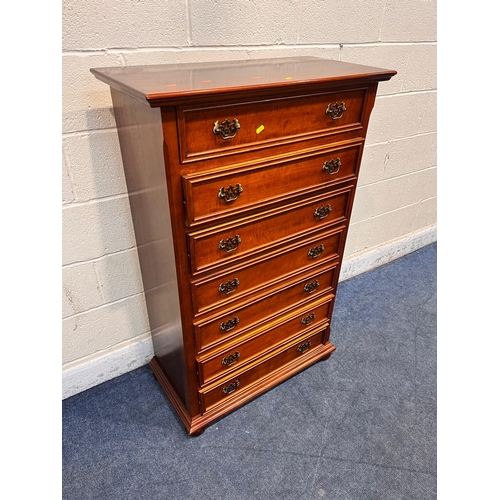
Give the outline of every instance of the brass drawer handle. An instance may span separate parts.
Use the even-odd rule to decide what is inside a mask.
[[[218,288],[218,291],[221,292],[226,293],[224,294],[228,295],[232,293],[236,290],[240,283],[237,277],[233,280],[230,280],[225,283],[221,283]]]
[[[313,215],[320,220],[321,220],[327,217],[332,210],[332,208],[330,204],[325,205],[327,206],[322,206],[318,208],[315,210]]]
[[[310,248],[307,255],[310,257],[314,258],[313,259],[318,257],[325,249],[324,245],[322,244],[311,248]]]
[[[310,314],[310,315],[303,318],[302,317],[301,323],[307,326],[311,324],[316,318],[315,314],[314,313]]]
[[[340,158],[336,158],[338,159],[332,159],[324,162],[322,169],[322,171],[326,171],[329,175],[333,175],[339,172],[341,166],[341,162]]]
[[[310,341],[308,341],[302,344],[297,347],[297,351],[302,354],[308,350],[311,346],[312,345]]]
[[[334,120],[341,118],[346,110],[346,107],[344,101],[339,104],[340,103],[336,102],[332,105],[330,102],[326,109],[326,115],[328,115]]]
[[[235,237],[229,237],[225,240],[220,240],[218,247],[221,250],[223,250],[228,253],[236,250],[241,242],[241,239],[239,235],[235,235]]]
[[[222,361],[222,365],[230,366],[236,362],[240,357],[240,355],[239,351],[236,351],[235,353],[223,358]]]
[[[231,183],[227,188],[221,187],[218,193],[218,199],[224,199],[226,203],[228,203],[237,200],[239,196],[243,191],[242,185],[238,183],[234,187]]]
[[[240,127],[238,120],[236,118],[231,122],[226,118],[220,125],[218,120],[214,123],[213,132],[215,135],[219,135],[221,138],[226,140],[234,138],[237,134]]]
[[[304,287],[304,291],[308,293],[311,293],[315,291],[320,285],[319,281],[317,280],[314,281],[309,283],[307,283]]]
[[[219,329],[224,332],[228,332],[234,329],[239,323],[239,319],[237,316],[233,318],[221,323]]]
[[[227,395],[232,393],[238,388],[240,384],[238,380],[235,380],[235,381],[229,384],[222,389],[222,392]]]

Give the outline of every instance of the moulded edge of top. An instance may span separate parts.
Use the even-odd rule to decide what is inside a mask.
[[[208,63],[197,63],[91,68],[91,72],[97,78],[110,86],[154,107],[170,104],[178,104],[182,101],[186,102],[195,97],[278,89],[299,88],[310,86],[326,86],[330,83],[357,81],[372,82],[386,81],[396,75],[397,71],[375,67],[311,57],[235,61],[223,61]],[[245,77],[244,73],[249,75],[253,73],[269,74],[272,70],[271,78],[263,78],[257,75]],[[298,64],[302,73],[299,77],[293,76],[293,69],[297,70]],[[214,82],[212,78],[207,78],[213,74],[217,74],[219,78]],[[303,76],[310,68],[310,77]],[[283,77],[288,74],[292,76]]]

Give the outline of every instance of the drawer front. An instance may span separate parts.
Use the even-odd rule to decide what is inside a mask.
[[[275,162],[257,166],[252,166],[195,176],[183,176],[183,185],[186,202],[186,222],[191,225],[223,215],[237,213],[249,208],[259,207],[274,201],[279,197],[296,194],[319,187],[323,188],[329,185],[355,178],[358,170],[362,144],[356,144],[296,158],[285,162]]]
[[[326,283],[327,277],[332,275],[329,270],[317,275],[314,280],[302,280],[287,285],[253,301],[244,303],[206,319],[195,323],[195,332],[198,345],[198,351],[226,342],[247,333],[252,329],[265,322],[299,305],[305,305],[316,297],[333,292],[333,282]],[[315,295],[308,294],[304,289],[307,284],[316,281],[325,283],[322,290]]]
[[[329,135],[361,128],[365,97],[368,88],[362,88],[328,93],[235,103],[233,104],[195,107],[179,107],[177,111],[181,157],[181,161],[219,156],[267,146],[278,141],[298,141],[313,135]]]
[[[333,225],[346,220],[353,190],[352,185],[344,189],[283,207],[279,210],[269,211],[256,217],[241,219],[223,227],[190,234],[189,239],[192,272],[195,273],[210,267],[236,260],[253,252],[261,250],[270,251],[277,245],[307,232]]]
[[[318,285],[309,287],[310,292],[306,291],[304,296],[313,295],[322,290],[333,282],[333,275],[337,270],[337,265],[330,262],[339,257],[338,252],[344,228],[342,228],[323,240],[328,242],[325,251],[315,259],[308,255],[309,250],[315,247],[317,243],[306,242],[287,251],[266,259],[257,263],[247,264],[243,267],[197,283],[192,283],[192,294],[193,308],[196,314],[204,313],[208,310],[223,306],[242,299],[262,294],[277,286],[282,286],[277,284],[293,276],[311,282],[318,281]],[[328,275],[320,281],[316,275],[320,272],[317,265],[329,260]],[[309,268],[314,265],[314,270]]]
[[[299,359],[307,357],[323,344],[325,329],[323,329],[307,336],[305,336],[258,364],[245,371],[238,373],[213,387],[200,391],[203,412],[208,411],[217,405],[236,397],[250,387],[266,377]]]
[[[224,374],[228,373],[232,370],[241,368],[258,357],[287,341],[311,329],[311,324],[318,325],[323,322],[327,322],[330,308],[333,298],[329,296],[321,302],[316,302],[301,309],[299,313],[286,320],[279,322],[276,326],[267,328],[260,334],[240,343],[234,345],[216,354],[211,355],[199,361],[198,365],[199,369],[200,384],[203,385]]]

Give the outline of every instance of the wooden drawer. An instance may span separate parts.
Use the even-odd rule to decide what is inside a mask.
[[[361,154],[362,142],[298,157],[284,161],[269,162],[257,166],[251,165],[199,175],[187,175],[182,177],[186,206],[186,223],[190,225],[210,220],[225,214],[233,215],[246,209],[260,207],[278,200],[284,196],[296,195],[316,187],[323,188],[333,184],[355,178],[358,170]]]
[[[329,314],[332,303],[332,296],[328,296],[321,301],[310,304],[293,315],[283,319],[274,325],[269,326],[242,342],[235,344],[216,353],[211,353],[198,361],[198,368],[201,386],[208,383],[214,379],[233,370],[242,368],[257,357],[263,355],[286,341],[298,336],[324,322],[328,322]]]
[[[255,273],[255,268],[243,268],[241,273],[235,272],[236,277],[231,280],[223,281],[212,278],[205,287],[201,284],[192,286],[199,294],[195,297],[208,305],[196,311],[202,313],[209,309],[220,308],[245,299],[251,300],[263,294],[272,292],[274,288],[281,288],[290,282],[290,276],[285,276],[282,280],[258,281],[266,277]],[[292,275],[293,281],[303,283],[304,298],[324,291],[335,282],[338,265],[330,263],[326,267],[309,269],[304,272]],[[276,269],[271,262],[268,266],[262,266],[267,273],[276,273]],[[253,277],[257,282],[257,286],[251,286]]]
[[[314,135],[330,135],[362,128],[362,120],[367,87],[309,95],[231,103],[223,105],[183,106],[177,108],[179,141],[180,145],[181,161],[214,157],[265,147],[278,141],[287,142],[299,141]]]
[[[284,206],[277,210],[272,210],[250,217],[238,220],[225,225],[194,233],[188,235],[191,270],[193,274],[210,267],[228,263],[260,250],[270,251],[280,244],[312,231],[336,224],[346,220],[354,187],[350,185],[342,189]]]
[[[198,352],[233,339],[247,333],[265,322],[278,317],[295,307],[300,307],[320,296],[333,292],[333,283],[325,281],[333,274],[327,270],[307,280],[302,280],[288,284],[252,301],[237,304],[232,308],[196,322],[194,326]],[[323,289],[314,295],[308,294],[304,289],[305,285],[314,280],[325,283]]]
[[[244,302],[238,302],[232,306],[195,322],[195,331],[197,338],[197,348],[198,352],[205,350],[217,344],[226,343],[242,335],[271,318],[279,316],[281,312],[296,307],[303,307],[299,304],[308,304],[321,297],[335,293],[335,286],[337,282],[338,265],[322,272],[312,276],[283,284],[269,291],[264,295],[260,295]]]
[[[308,255],[309,250],[317,245],[317,241],[311,240],[294,246],[283,252],[256,262],[247,263],[243,266],[208,279],[192,283],[191,295],[196,316],[218,307],[226,306],[231,303],[246,298],[253,298],[278,286],[282,287],[284,280],[290,279],[297,280],[305,280],[305,285],[318,279],[314,276],[326,268],[318,269],[318,264],[328,263],[328,271],[332,273],[332,277],[328,276],[309,292],[305,293],[312,295],[322,290],[333,282],[333,273],[337,272],[338,265],[331,260],[338,259],[340,245],[345,228],[341,227],[327,236],[323,235],[322,241],[325,246],[325,251],[315,259]]]
[[[326,328],[324,328],[311,334],[306,335],[282,348],[269,357],[245,371],[240,372],[218,384],[200,391],[203,412],[208,411],[217,405],[222,403],[237,396],[264,378],[292,363],[302,357],[306,357],[310,355],[319,347],[323,345],[323,340]]]

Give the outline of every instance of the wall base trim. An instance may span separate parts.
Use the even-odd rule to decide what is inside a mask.
[[[125,346],[104,354],[100,357],[89,360],[63,370],[62,375],[62,400],[86,390],[145,365],[148,364],[154,355],[152,341],[150,337],[145,338],[141,334],[141,340],[128,342]]]
[[[413,252],[421,248],[437,241],[437,226],[431,226],[419,231],[388,242],[378,247],[351,256],[343,261],[341,269],[339,281],[343,281],[376,268]]]
[[[65,369],[62,374],[62,398],[65,399],[111,379],[148,364],[154,356],[151,337],[146,338],[142,336],[141,340],[129,342],[124,346],[102,356]],[[340,281],[346,280],[392,261],[437,241],[437,225],[425,229],[389,242],[376,248],[356,254],[343,261],[340,276]]]

